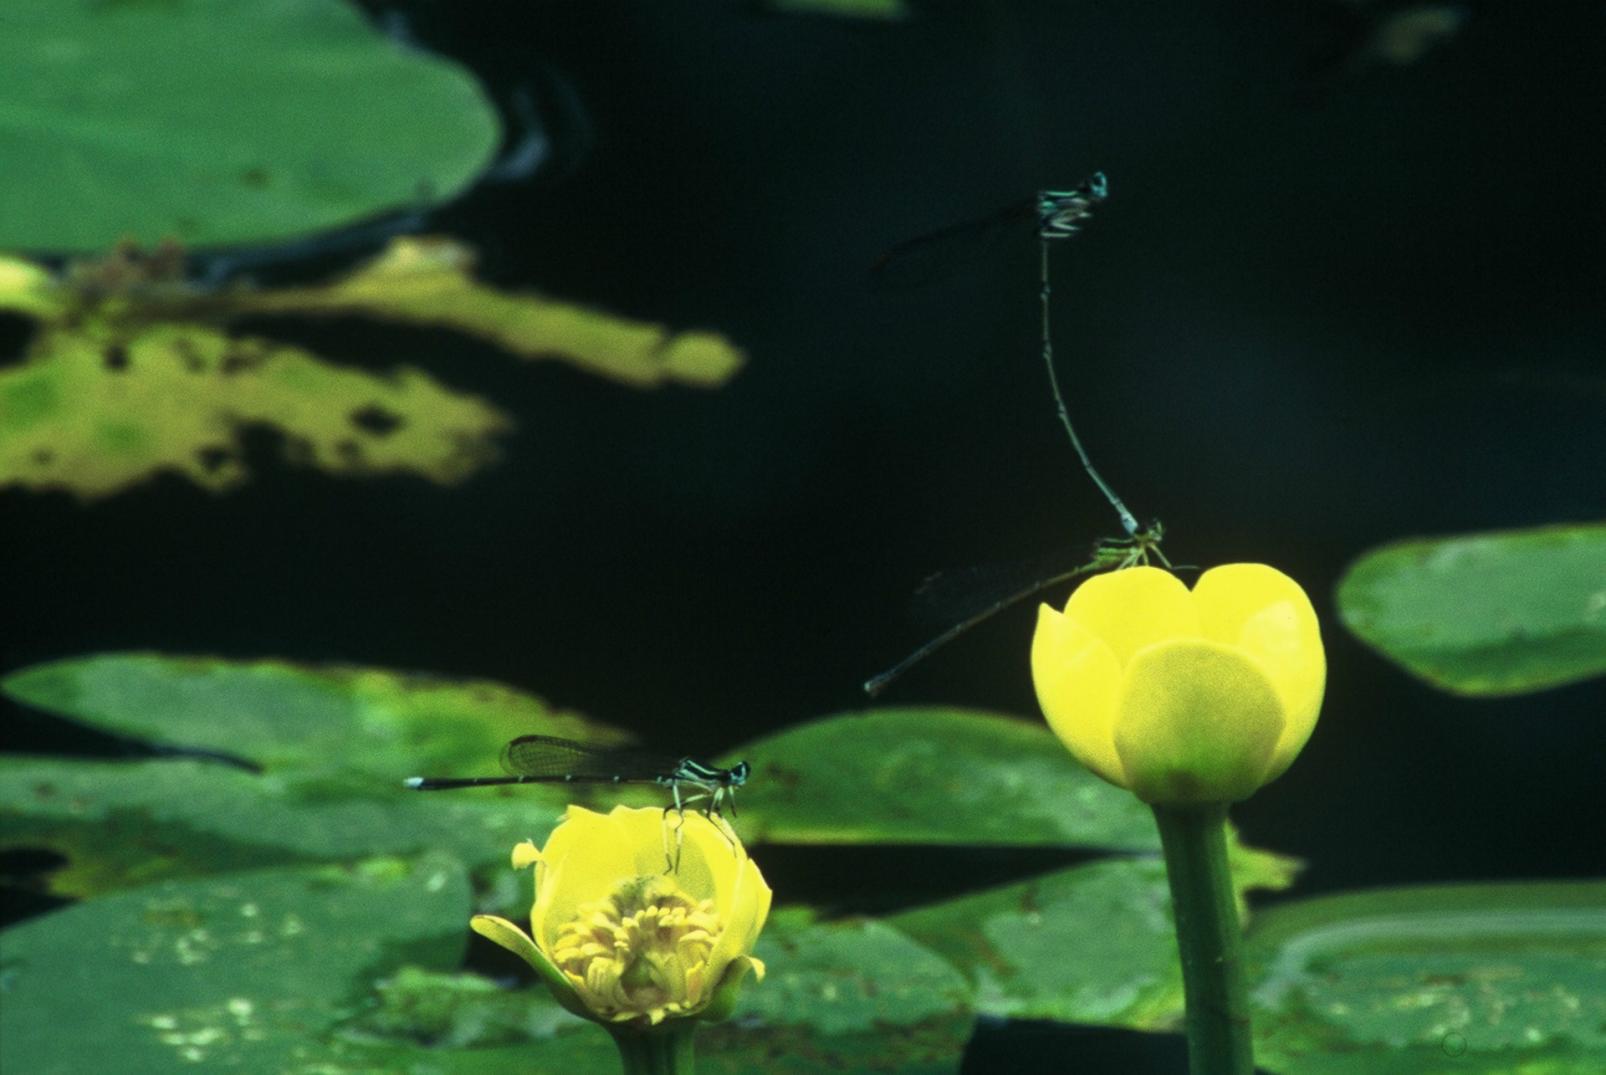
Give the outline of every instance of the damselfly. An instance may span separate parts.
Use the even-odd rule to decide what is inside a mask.
[[[636,748],[601,746],[551,736],[530,734],[514,738],[502,749],[501,762],[505,775],[476,777],[410,777],[404,785],[413,790],[441,790],[519,784],[653,784],[670,789],[676,813],[683,816],[685,807],[702,802],[704,815],[725,825],[720,808],[727,804],[735,817],[735,791],[747,781],[751,769],[745,760],[728,769],[707,764],[689,757],[658,754]],[[674,862],[678,866],[679,830],[677,825],[677,851]]]
[[[1051,288],[1049,244],[1076,235],[1093,210],[1108,197],[1108,181],[1100,171],[1070,190],[1039,191],[1033,207],[1039,248],[1039,294],[1042,358],[1058,415],[1084,470],[1117,513],[1126,536],[1099,540],[1088,562],[1011,589],[958,622],[889,669],[867,680],[862,688],[873,697],[909,669],[987,618],[1050,586],[1094,572],[1148,563],[1151,556],[1167,567],[1171,566],[1159,547],[1165,533],[1158,519],[1142,529],[1131,511],[1097,471],[1074,428],[1055,368],[1051,328]],[[877,272],[936,243],[949,244],[980,227],[989,229],[1020,214],[1024,207],[1011,207],[974,224],[949,227],[892,248],[876,265]]]

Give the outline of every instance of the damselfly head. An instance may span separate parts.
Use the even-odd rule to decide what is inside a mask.
[[[738,787],[744,785],[750,774],[751,766],[745,761],[741,761],[729,770],[729,786]]]

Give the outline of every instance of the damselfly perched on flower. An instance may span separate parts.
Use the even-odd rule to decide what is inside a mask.
[[[1039,247],[1040,303],[1042,356],[1057,414],[1085,471],[1117,513],[1126,536],[1099,540],[1087,561],[1075,567],[1018,583],[958,622],[889,669],[865,681],[862,689],[874,697],[911,667],[989,617],[1050,586],[1085,574],[1149,563],[1151,556],[1167,567],[1171,566],[1159,547],[1165,531],[1157,519],[1145,529],[1093,465],[1071,421],[1055,367],[1051,332],[1049,243],[1075,236],[1094,210],[1108,195],[1108,182],[1103,172],[1096,172],[1073,189],[1040,191],[1031,206]],[[922,257],[932,249],[954,245],[980,231],[989,231],[1026,213],[1028,206],[1013,206],[971,224],[955,225],[897,245],[879,260],[871,271],[883,275],[904,260]]]
[[[745,760],[728,769],[710,765],[688,757],[659,754],[635,748],[592,745],[558,737],[531,734],[514,738],[502,749],[501,760],[505,775],[477,777],[410,777],[404,785],[412,790],[438,790],[533,783],[654,784],[669,788],[677,811],[692,803],[705,802],[705,814],[716,814],[727,801],[735,817],[734,792],[746,782],[751,768]],[[690,788],[694,794],[682,798],[681,788]]]
[[[599,746],[551,736],[531,734],[514,738],[502,749],[501,762],[506,775],[475,777],[409,777],[404,783],[409,789],[426,791],[523,784],[652,784],[668,788],[673,798],[675,812],[683,818],[685,806],[702,802],[704,815],[717,823],[733,842],[738,842],[720,810],[728,802],[732,816],[736,815],[734,793],[750,775],[750,767],[745,760],[728,769],[707,764],[689,757],[665,755],[630,747]],[[675,853],[671,855],[665,838],[666,864],[670,870],[678,869],[682,834],[680,825],[675,826]],[[683,787],[692,793],[683,797]]]

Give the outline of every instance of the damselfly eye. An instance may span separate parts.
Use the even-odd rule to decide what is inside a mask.
[[[740,785],[744,783],[750,774],[750,765],[745,761],[741,761],[730,770],[731,776],[731,781],[733,785]]]

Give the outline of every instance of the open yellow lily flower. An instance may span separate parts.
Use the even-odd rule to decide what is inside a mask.
[[[528,934],[508,920],[488,915],[474,916],[471,928],[531,963],[567,1009],[602,1023],[650,1026],[678,1017],[725,1018],[733,1008],[742,979],[750,969],[761,980],[765,968],[751,953],[770,908],[771,890],[730,830],[697,813],[617,807],[607,816],[572,805],[540,850],[527,841],[513,848],[514,867],[535,866],[535,897]],[[678,858],[675,869],[666,871],[666,854]]]
[[[1325,685],[1325,658],[1315,613],[1304,591],[1291,578],[1264,564],[1230,564],[1205,571],[1191,592],[1170,573],[1153,567],[1135,567],[1092,577],[1073,593],[1062,613],[1042,605],[1032,647],[1031,666],[1039,702],[1051,727],[1076,758],[1096,774],[1152,803],[1224,803],[1242,800],[1290,766],[1314,728]]]

